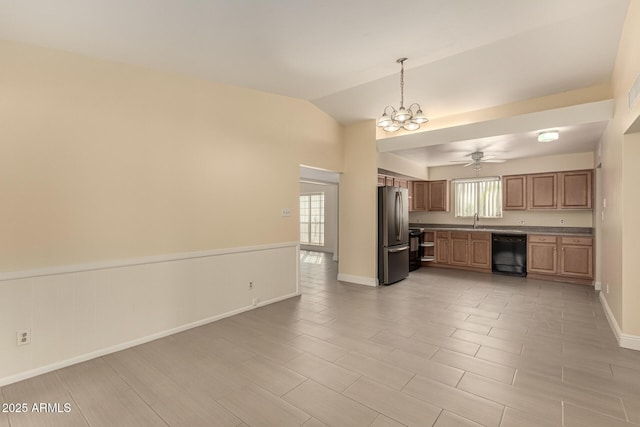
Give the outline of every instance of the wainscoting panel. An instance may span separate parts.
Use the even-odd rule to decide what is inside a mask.
[[[298,265],[299,251],[297,242],[163,256],[25,272],[0,274],[0,386],[178,332],[267,304],[298,295]],[[16,346],[16,331],[31,328],[31,344]]]

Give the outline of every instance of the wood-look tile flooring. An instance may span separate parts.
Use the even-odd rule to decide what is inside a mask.
[[[640,352],[618,348],[595,292],[590,287],[552,283],[503,276],[427,268],[412,272],[410,278],[392,286],[376,288],[340,283],[335,279],[337,266],[327,255],[311,252],[301,252],[301,283],[303,295],[185,332],[1,388],[3,402],[71,403],[71,413],[0,413],[0,426],[275,426],[543,426],[619,426],[640,425]]]

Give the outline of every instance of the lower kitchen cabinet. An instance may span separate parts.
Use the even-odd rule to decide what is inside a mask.
[[[561,237],[560,241],[559,274],[565,276],[569,276],[589,279],[593,279],[593,245],[592,238],[580,237]]]
[[[591,284],[593,277],[593,239],[589,237],[557,236],[540,235],[528,235],[528,253],[527,268],[529,277],[566,282],[584,284]]]
[[[436,234],[436,265],[460,268],[490,270],[491,268],[491,233],[485,232],[439,231]]]
[[[469,265],[469,232],[451,232],[450,243],[450,259],[449,261],[451,265],[456,265],[465,266]]]
[[[470,235],[470,244],[469,265],[473,267],[487,269],[491,269],[492,260],[491,241],[491,233],[485,232],[472,232]]]
[[[527,273],[553,274],[554,275],[558,273],[557,252],[557,236],[547,236],[531,235],[528,237],[527,260]]]
[[[449,231],[436,231],[436,244],[435,248],[436,260],[435,260],[437,264],[449,264],[450,242],[450,236]]]

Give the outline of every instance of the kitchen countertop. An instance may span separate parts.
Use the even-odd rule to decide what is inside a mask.
[[[418,228],[434,230],[451,231],[482,231],[495,233],[518,234],[536,234],[555,235],[572,236],[593,237],[593,229],[589,227],[556,227],[534,226],[480,226],[474,230],[473,225],[449,224],[436,224],[410,223],[408,228]]]

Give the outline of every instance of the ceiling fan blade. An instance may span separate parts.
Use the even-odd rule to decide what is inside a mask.
[[[484,159],[480,161],[482,162],[491,163],[502,163],[506,161],[507,160],[500,159],[496,159],[484,160]]]
[[[476,164],[476,162],[471,162],[464,164],[463,167],[466,167]]]
[[[490,155],[488,156],[483,156],[481,160],[483,161],[486,160],[490,160],[495,158],[495,156]]]

